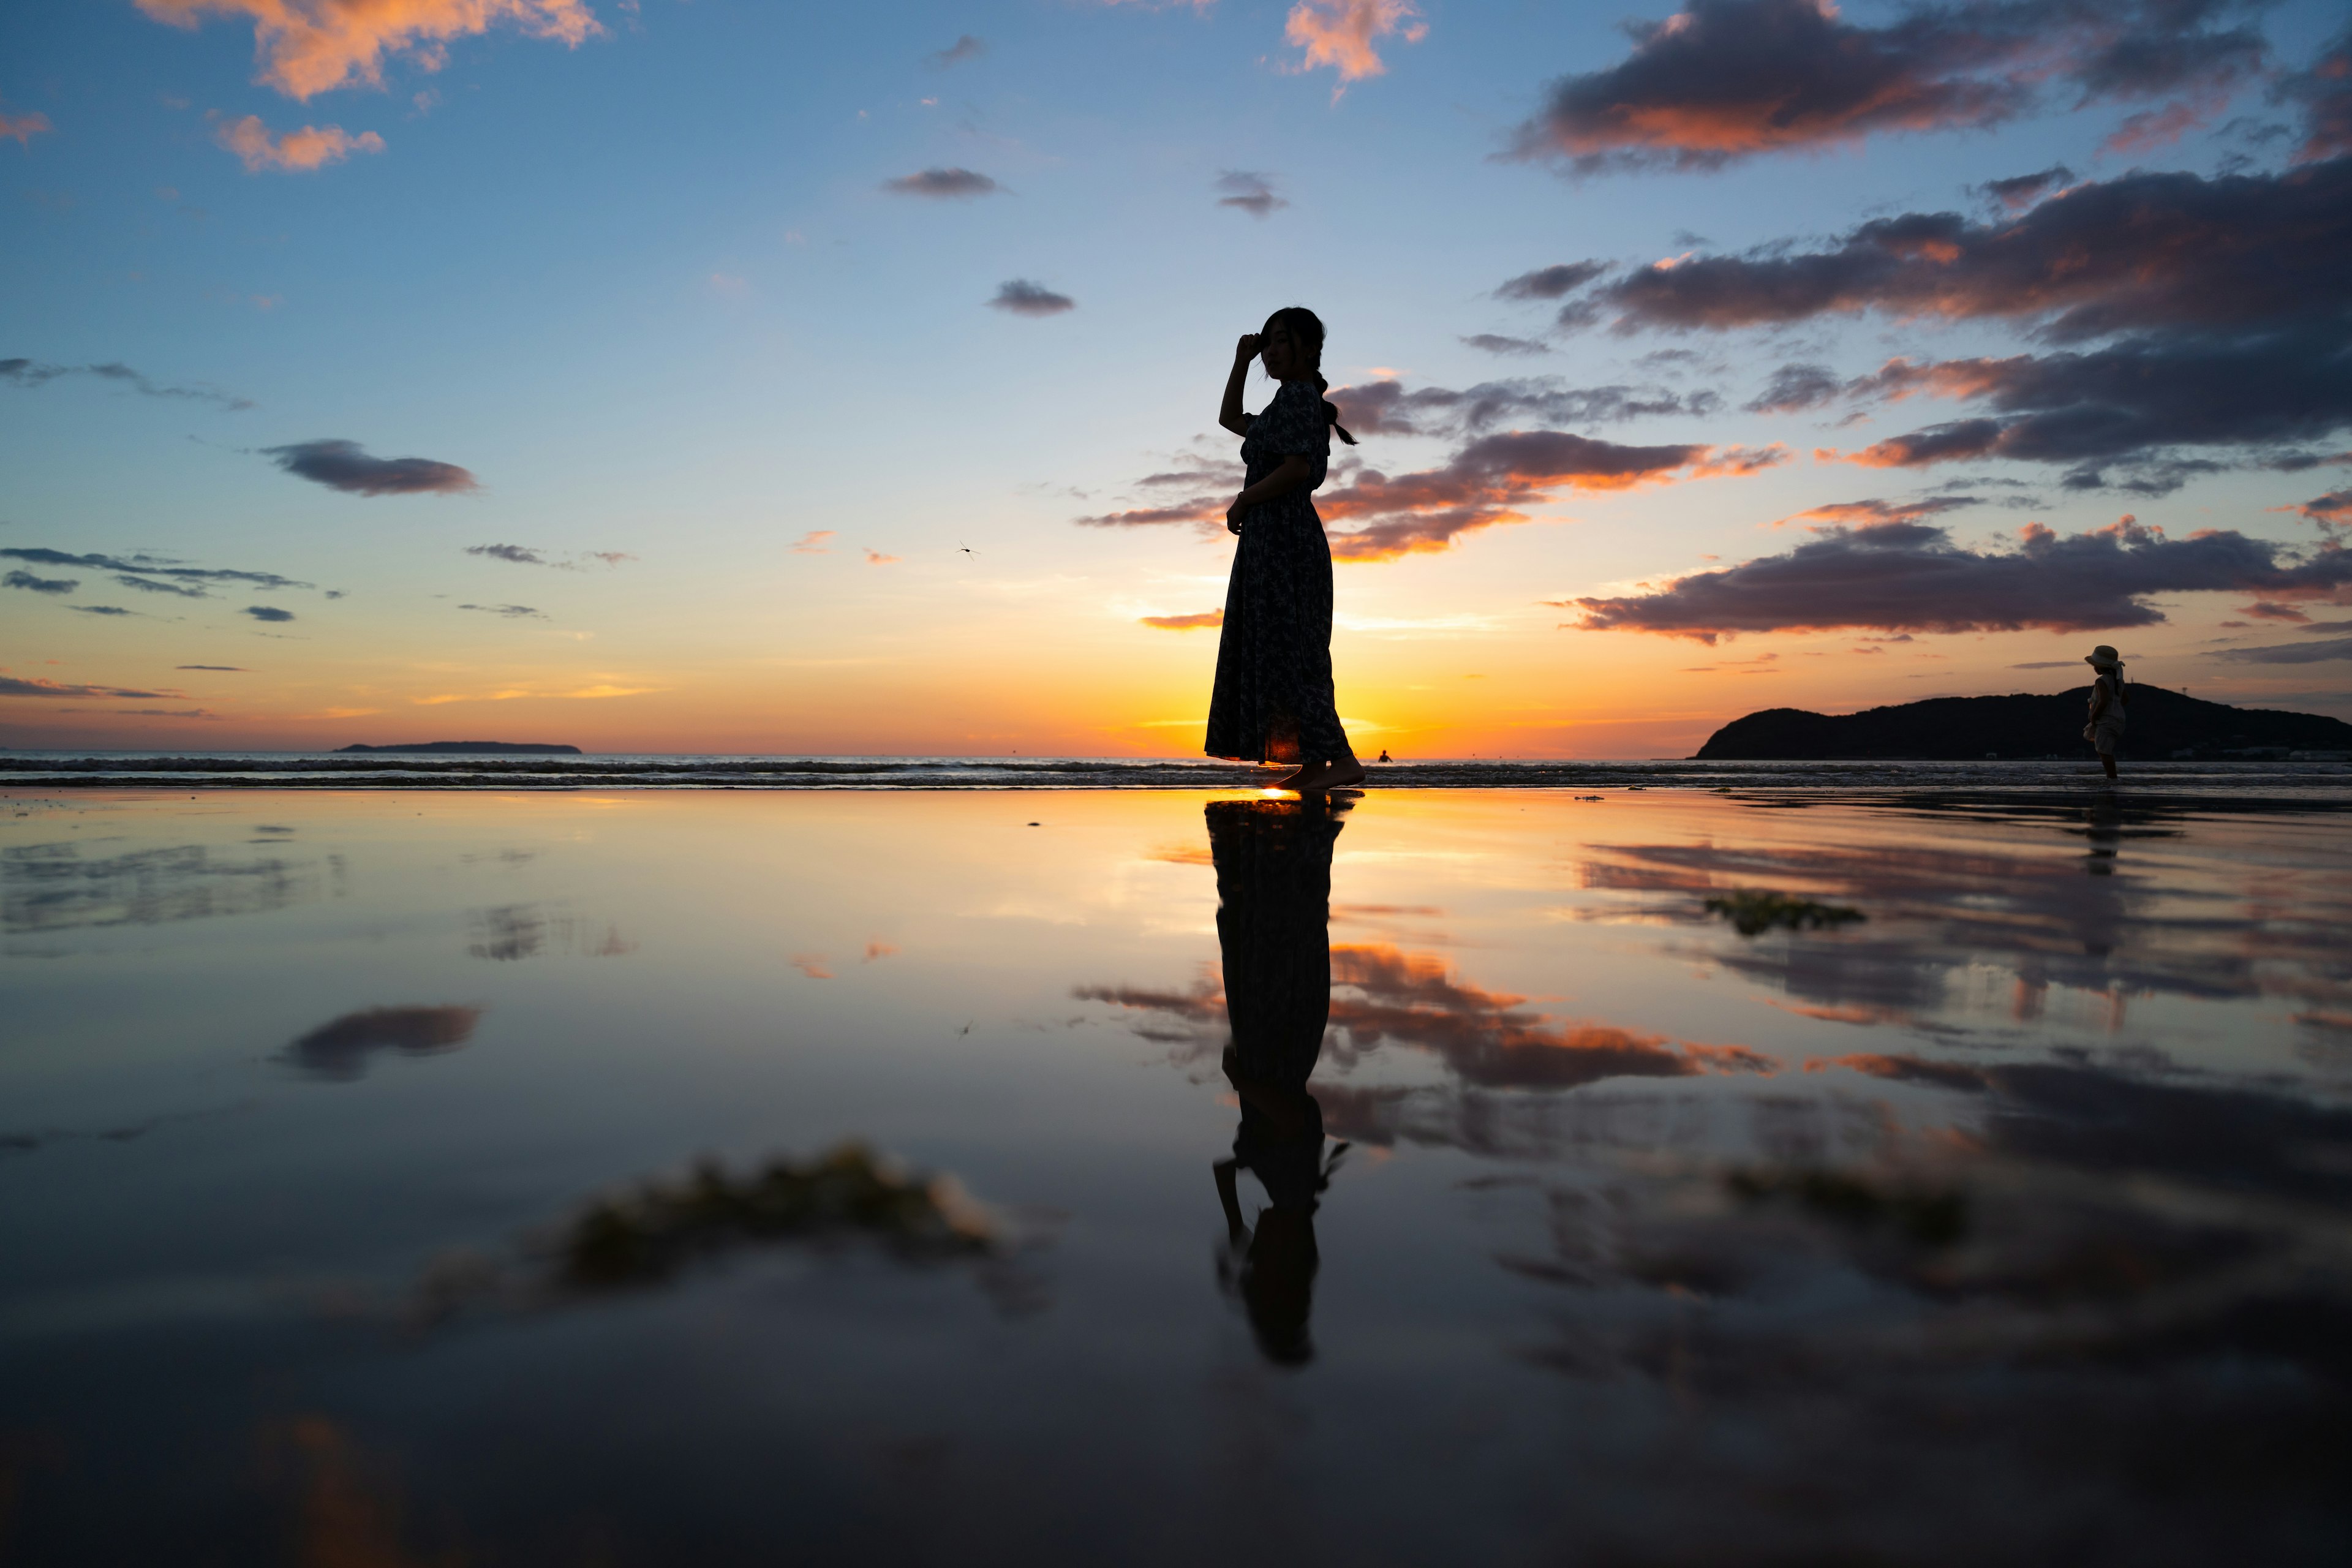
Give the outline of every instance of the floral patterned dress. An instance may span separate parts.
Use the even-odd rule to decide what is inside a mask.
[[[1268,477],[1291,455],[1306,456],[1313,464],[1309,485],[1242,513],[1239,542],[1231,572],[1204,750],[1211,756],[1246,761],[1314,763],[1353,754],[1337,714],[1329,650],[1333,602],[1332,566],[1328,545],[1310,495],[1327,475],[1329,437],[1319,390],[1312,380],[1286,382],[1264,411],[1252,418],[1241,451],[1250,485]]]

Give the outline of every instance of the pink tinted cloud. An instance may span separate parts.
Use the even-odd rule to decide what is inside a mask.
[[[0,110],[0,139],[15,139],[22,145],[28,145],[33,135],[52,133],[55,128],[46,115],[37,111],[14,116]]]
[[[381,153],[386,145],[378,134],[370,131],[352,136],[338,126],[308,126],[273,136],[257,115],[247,115],[238,119],[222,121],[214,131],[216,143],[238,155],[248,174],[265,171],[311,172],[331,163],[341,163],[353,152]]]
[[[1410,43],[1419,42],[1428,31],[1410,0],[1298,0],[1287,15],[1285,39],[1304,52],[1296,68],[1302,71],[1327,67],[1335,69],[1343,84],[1386,73],[1376,47],[1381,39],[1393,36]]]
[[[450,39],[480,35],[498,26],[511,26],[527,34],[575,46],[604,30],[583,0],[134,0],[142,11],[156,21],[192,30],[210,17],[246,18],[254,26],[259,81],[297,100],[354,83],[381,88],[385,57],[404,54],[425,71],[440,68]]]

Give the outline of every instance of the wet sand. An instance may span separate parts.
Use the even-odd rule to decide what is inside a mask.
[[[2117,793],[1906,774],[1866,786],[1374,790],[1343,811],[1217,791],[652,791],[50,790],[0,797],[0,1562],[768,1563],[781,1559],[1712,1563],[2340,1562],[2352,1442],[2352,824],[2339,782],[2256,788],[2200,782]]]

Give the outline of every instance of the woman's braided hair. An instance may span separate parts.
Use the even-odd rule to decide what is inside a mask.
[[[1279,327],[1287,331],[1305,353],[1319,392],[1328,390],[1328,383],[1319,372],[1320,357],[1326,335],[1324,324],[1312,310],[1300,305],[1278,309],[1266,321],[1261,333],[1270,335]],[[1356,439],[1339,422],[1339,411],[1328,398],[1321,405],[1326,421],[1347,445],[1357,445]]]

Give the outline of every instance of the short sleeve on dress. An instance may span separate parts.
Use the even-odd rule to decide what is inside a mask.
[[[1270,454],[1318,457],[1328,452],[1328,426],[1323,417],[1320,395],[1311,382],[1286,382],[1275,397],[1250,426],[1249,439]]]

